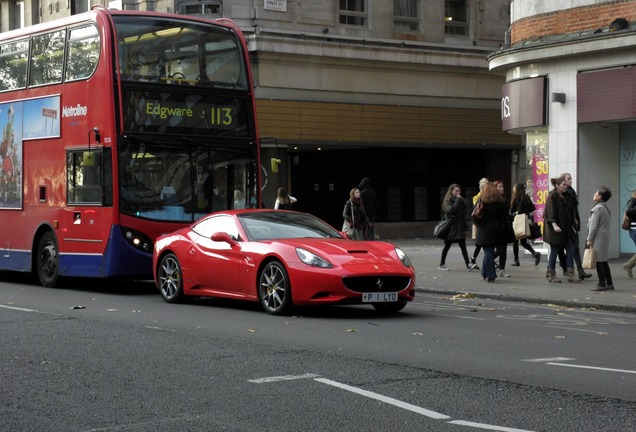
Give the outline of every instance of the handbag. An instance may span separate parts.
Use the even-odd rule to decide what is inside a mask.
[[[344,220],[342,228],[342,232],[346,234],[348,236],[347,237],[351,238],[353,237],[354,231],[353,226],[346,220]]]
[[[440,221],[435,227],[433,233],[437,238],[445,240],[450,232],[453,222],[453,218],[448,218]]]
[[[517,213],[514,218],[513,223],[513,228],[515,235],[515,239],[518,240],[530,237],[530,227],[529,222],[528,215],[524,213]]]
[[[623,217],[622,224],[622,229],[625,230],[630,230],[631,224],[631,222],[629,217],[625,212]]]
[[[481,200],[479,200],[475,205],[471,214],[471,219],[474,223],[478,224],[481,220],[483,215],[483,204]]]
[[[585,249],[583,258],[582,263],[582,267],[585,269],[592,269],[596,267],[596,253],[595,248],[591,247]]]
[[[542,232],[541,227],[538,223],[531,223],[530,226],[530,234],[529,238],[532,240],[538,239],[542,236]]]

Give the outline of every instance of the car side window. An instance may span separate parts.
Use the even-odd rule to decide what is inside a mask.
[[[220,232],[224,232],[236,240],[240,240],[239,235],[239,231],[233,218],[229,216],[220,215],[222,216],[214,216],[206,219],[197,224],[193,227],[193,231],[202,236],[209,238],[215,233]]]

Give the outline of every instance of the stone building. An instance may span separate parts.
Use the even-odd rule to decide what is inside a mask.
[[[266,179],[264,205],[272,208],[277,187],[284,186],[298,199],[297,209],[313,213],[336,226],[341,222],[342,209],[350,190],[364,177],[370,177],[382,205],[377,219],[384,224],[378,232],[382,237],[426,235],[439,217],[439,202],[451,182],[464,186],[467,198],[475,193],[480,177],[504,180],[509,191],[514,180],[526,177],[521,135],[502,132],[500,102],[505,73],[496,75],[489,72],[487,57],[500,50],[510,23],[510,0],[449,0],[445,1],[405,0],[384,1],[364,0],[191,0],[123,1],[107,3],[112,8],[162,11],[199,15],[212,19],[224,17],[234,20],[245,31],[251,56]],[[0,32],[88,10],[89,0],[40,0],[0,1]],[[280,160],[277,172],[272,171],[271,159]]]

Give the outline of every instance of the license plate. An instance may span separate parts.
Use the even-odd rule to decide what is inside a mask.
[[[371,302],[371,303],[382,302],[396,302],[398,299],[398,292],[382,292],[380,293],[362,293],[362,301],[366,303]]]

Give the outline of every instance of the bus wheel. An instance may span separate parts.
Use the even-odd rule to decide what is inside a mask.
[[[38,277],[42,286],[47,287],[55,287],[58,280],[58,260],[59,260],[55,236],[51,232],[47,232],[42,235],[38,244],[36,267]]]
[[[174,254],[171,253],[166,255],[161,259],[157,273],[157,281],[161,296],[167,303],[176,303],[183,302],[185,298],[183,291],[183,280],[181,268],[177,258]]]

